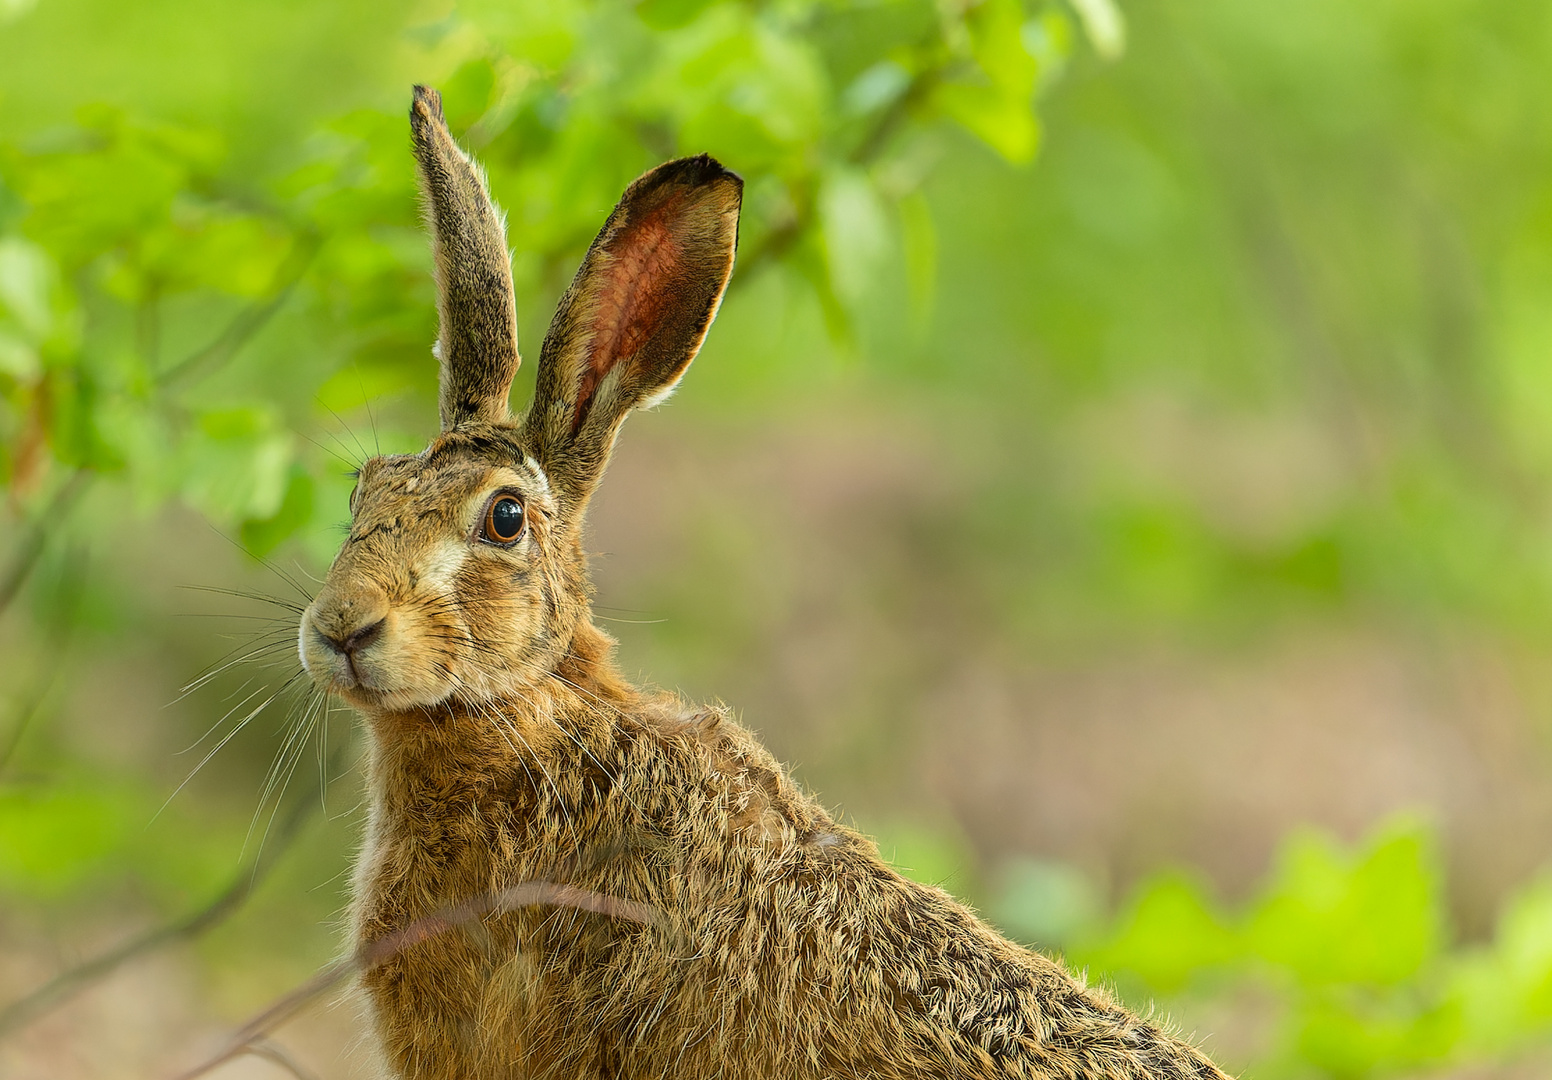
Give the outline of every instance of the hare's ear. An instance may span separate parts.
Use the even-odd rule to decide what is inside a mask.
[[[440,364],[440,414],[443,431],[468,422],[499,422],[509,419],[507,395],[519,364],[514,295],[503,221],[490,199],[480,169],[453,141],[445,122],[438,92],[416,85],[410,116],[414,147],[428,224],[432,232],[438,295],[439,331],[436,351]]]
[[[629,410],[658,402],[673,389],[699,349],[732,273],[743,181],[707,155],[668,162],[633,181],[593,242],[573,283],[560,302],[542,347],[534,401],[524,422],[526,440],[538,451],[548,472],[571,500],[584,501],[605,467],[618,429]]]

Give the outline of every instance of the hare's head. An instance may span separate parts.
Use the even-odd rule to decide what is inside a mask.
[[[351,501],[350,533],[300,625],[300,656],[316,684],[370,710],[397,710],[461,699],[472,704],[528,686],[560,666],[588,613],[589,591],[581,545],[582,517],[628,411],[660,401],[677,384],[706,335],[732,270],[742,186],[740,179],[707,156],[669,162],[633,181],[605,223],[558,308],[541,348],[535,397],[522,417],[509,414],[508,392],[519,363],[512,284],[504,228],[476,166],[450,138],[436,92],[417,86],[411,113],[413,140],[433,242],[439,298],[440,433],[421,454],[372,458],[363,465]]]

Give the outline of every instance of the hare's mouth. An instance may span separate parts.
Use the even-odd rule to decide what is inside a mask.
[[[384,678],[382,652],[391,631],[388,614],[344,624],[338,617],[322,618],[310,608],[304,615],[299,630],[299,653],[302,664],[320,688],[351,700],[379,698],[392,690]]]
[[[331,622],[326,612],[321,618],[311,609],[303,617],[299,631],[299,655],[316,688],[333,695],[360,710],[371,712],[437,705],[453,693],[454,685],[405,642],[396,612],[389,610],[383,617],[344,631]]]

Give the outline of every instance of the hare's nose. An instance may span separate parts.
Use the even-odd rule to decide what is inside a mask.
[[[374,623],[346,632],[327,633],[321,629],[317,631],[321,640],[334,651],[347,656],[353,656],[359,651],[367,648],[382,636],[386,619],[378,618]]]

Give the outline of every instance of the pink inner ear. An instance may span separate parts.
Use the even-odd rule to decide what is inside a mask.
[[[669,226],[685,197],[683,192],[664,200],[648,214],[627,224],[607,246],[608,261],[600,276],[587,369],[581,374],[573,428],[580,426],[598,385],[617,364],[630,361],[659,327],[672,308],[674,271],[682,264],[682,247]]]

